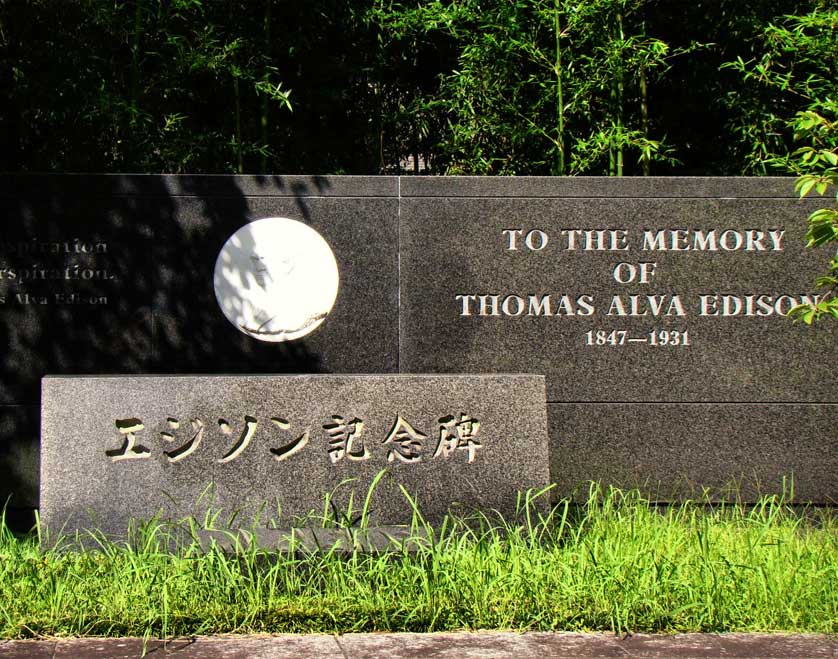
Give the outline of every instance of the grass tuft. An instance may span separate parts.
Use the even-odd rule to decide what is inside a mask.
[[[838,524],[831,510],[795,510],[781,497],[765,497],[755,506],[690,501],[658,508],[638,492],[592,486],[585,504],[563,499],[549,509],[538,503],[545,492],[522,493],[514,522],[489,514],[446,518],[441,525],[430,526],[407,491],[403,493],[413,512],[411,548],[378,553],[323,551],[268,552],[240,543],[232,553],[214,545],[205,551],[195,542],[170,551],[170,527],[156,519],[134,528],[131,542],[119,544],[98,536],[95,550],[78,550],[66,542],[45,550],[34,536],[15,536],[0,517],[0,638],[79,635],[165,637],[212,633],[422,631],[473,629],[664,632],[783,631],[838,633]],[[360,516],[349,521],[365,527],[369,502],[364,502]]]

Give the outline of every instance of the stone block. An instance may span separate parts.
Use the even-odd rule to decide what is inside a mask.
[[[389,177],[105,175],[0,175],[0,343],[6,348],[0,364],[0,406],[40,406],[40,378],[47,374],[256,373],[397,372],[398,364],[398,179]],[[241,333],[223,317],[213,292],[213,270],[217,254],[231,234],[254,219],[281,215],[308,224],[326,238],[335,254],[342,283],[330,317],[312,334],[293,343],[267,344]],[[37,478],[28,456],[37,458],[37,413],[23,425],[0,424],[0,470],[32,475],[26,482],[11,479],[16,499],[36,506]]]
[[[497,176],[429,177],[409,177],[400,178],[400,196],[407,197],[463,198],[472,197],[495,198],[577,198],[582,199],[605,198],[681,198],[798,198],[793,189],[793,179],[786,177],[548,177],[501,177]]]
[[[374,479],[385,470],[370,500],[368,522],[373,525],[408,524],[414,511],[401,489],[413,496],[426,520],[439,521],[447,512],[496,511],[512,516],[519,491],[543,487],[549,482],[544,381],[541,376],[250,376],[46,377],[42,384],[41,521],[52,534],[92,527],[114,535],[124,534],[131,518],[204,516],[209,510],[222,512],[216,523],[222,527],[236,516],[243,527],[254,520],[288,526],[322,523],[323,514],[337,524],[355,524]],[[323,504],[328,494],[333,505]]]
[[[823,201],[758,198],[495,198],[488,183],[480,183],[486,197],[403,197],[401,207],[401,318],[400,367],[405,372],[530,372],[546,374],[549,402],[832,402],[835,394],[823,385],[831,380],[838,328],[833,322],[814,327],[792,323],[785,315],[794,304],[815,299],[814,280],[828,262],[829,250],[806,250],[803,238],[807,213]]]
[[[826,430],[838,400],[831,388],[838,324],[826,322],[814,327],[791,323],[784,315],[794,303],[815,297],[814,280],[832,256],[828,249],[806,250],[803,238],[807,214],[829,200],[795,198],[792,178],[408,177],[95,175],[0,175],[0,342],[6,347],[0,368],[0,469],[12,475],[4,495],[36,506],[39,384],[43,375],[322,373],[543,373],[551,411],[552,477],[567,492],[592,477],[622,485],[649,481],[670,497],[745,479],[776,491],[792,473],[798,497],[833,502],[838,485],[831,461],[817,458],[833,441]],[[315,331],[293,342],[267,344],[241,332],[223,316],[214,295],[213,276],[216,257],[228,238],[255,219],[279,216],[303,222],[321,234],[335,255],[341,284],[330,315]]]
[[[153,250],[155,267],[155,316],[159,330],[156,335],[155,371],[161,373],[319,373],[398,372],[398,199],[359,198],[241,197],[204,200],[194,197],[176,200],[172,219],[160,228]],[[320,327],[302,339],[281,344],[261,342],[240,332],[221,314],[213,289],[213,272],[218,253],[232,234],[254,219],[283,216],[315,228],[331,247],[338,265],[340,286],[334,308]],[[159,202],[147,202],[150,214]]]
[[[152,291],[154,267],[151,251],[155,226],[144,208],[133,199],[87,199],[82,196],[61,200],[44,195],[10,200],[0,199],[0,213],[3,229],[0,239],[0,341],[7,348],[0,366],[0,404],[38,404],[40,378],[47,373],[144,373],[152,368],[153,348]]]
[[[642,179],[465,177],[403,179],[401,187],[401,318],[400,369],[407,372],[532,372],[546,375],[551,441],[551,474],[559,495],[577,493],[590,479],[625,487],[636,487],[661,500],[712,493],[753,500],[762,493],[793,492],[797,500],[834,504],[838,490],[835,437],[836,396],[832,388],[838,326],[828,321],[813,327],[792,323],[785,315],[794,304],[815,299],[814,279],[825,270],[830,250],[804,248],[807,214],[829,202],[822,199],[795,199],[791,178],[646,178]]]
[[[685,497],[753,501],[766,494],[784,494],[788,500],[834,505],[838,500],[838,436],[835,431],[838,420],[838,404],[816,404],[612,403],[548,403],[552,479],[557,485],[557,496],[585,495],[588,480],[625,489],[638,488],[655,501],[669,501]]]

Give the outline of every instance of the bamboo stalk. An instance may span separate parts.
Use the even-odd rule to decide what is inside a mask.
[[[639,78],[641,110],[641,130],[644,138],[649,139],[649,111],[647,81],[644,66],[639,69]],[[651,160],[648,156],[648,154],[644,152],[641,159],[643,176],[650,176],[651,172]],[[646,20],[644,16],[642,23],[642,35],[645,39],[646,33]]]
[[[129,133],[126,137],[126,145],[130,160],[133,161],[133,146],[135,138],[134,132],[136,127],[139,104],[139,56],[140,34],[142,23],[142,0],[135,0],[134,22],[132,40],[132,52],[130,104]]]
[[[269,61],[270,60],[271,48],[271,42],[270,38],[271,34],[271,16],[272,0],[265,0],[265,10],[263,26],[265,53]],[[261,145],[266,146],[268,142],[269,104],[269,99],[267,94],[263,94],[262,99],[261,116],[260,120],[261,128]],[[267,155],[264,151],[261,156],[260,165],[260,171],[267,174]]]
[[[556,93],[557,141],[557,169],[555,173],[560,176],[565,174],[564,110],[563,97],[563,88],[561,40],[561,25],[560,18],[561,0],[555,0],[554,11],[555,23],[554,27],[555,31],[555,59]]]
[[[237,159],[237,173],[243,174],[243,156],[241,136],[241,109],[240,88],[238,76],[233,78],[235,106],[235,136]]]
[[[649,134],[648,99],[647,85],[645,69],[640,68],[640,76],[641,112],[641,129],[644,137],[648,140]],[[651,170],[651,164],[650,159],[645,152],[642,157],[642,172],[644,176],[650,176]]]
[[[616,176],[622,176],[623,174],[623,106],[624,89],[623,68],[621,60],[617,68],[617,95],[616,118],[617,137],[616,160]],[[622,12],[617,12],[617,20],[618,38],[620,43],[624,40],[623,19]]]

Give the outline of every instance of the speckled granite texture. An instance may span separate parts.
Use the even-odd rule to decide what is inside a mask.
[[[409,177],[94,175],[0,175],[0,297],[0,462],[0,501],[12,495],[9,511],[37,507],[40,380],[43,375],[301,373],[532,373],[545,375],[550,421],[552,479],[568,494],[590,477],[673,497],[742,483],[745,497],[778,490],[793,477],[797,496],[823,504],[838,501],[838,398],[834,390],[838,324],[794,325],[776,312],[813,291],[813,281],[829,261],[830,251],[803,248],[806,216],[829,199],[796,199],[792,178]],[[229,235],[248,221],[276,214],[310,223],[330,244],[340,267],[341,289],[329,320],[304,340],[278,345],[258,342],[237,331],[220,313],[213,295],[212,274],[215,256]],[[102,253],[20,253],[16,246],[33,242],[74,242],[107,244]],[[678,247],[715,236],[716,250],[642,250],[646,231]],[[92,279],[9,276],[8,270],[76,272],[75,267],[97,273]],[[568,231],[605,231],[595,249],[567,249]],[[96,302],[79,304],[73,294]],[[514,234],[518,250],[507,249]]]
[[[175,520],[193,513],[201,519],[206,508],[223,510],[219,524],[240,510],[239,523],[246,527],[264,503],[262,524],[272,519],[287,526],[300,525],[299,516],[324,509],[324,495],[331,492],[336,509],[355,519],[373,480],[381,470],[387,470],[372,498],[369,522],[374,525],[408,523],[412,508],[400,491],[400,485],[415,497],[426,519],[438,522],[447,511],[496,510],[512,516],[518,491],[545,486],[549,481],[544,380],[542,376],[316,376],[250,376],[47,377],[43,381],[41,482],[41,518],[51,533],[93,527],[115,535],[125,531],[130,517],[150,518],[159,511]],[[354,501],[354,512],[349,513],[350,495]]]
[[[804,249],[805,217],[814,204],[784,199],[562,199],[528,198],[500,199],[487,196],[475,198],[410,198],[401,200],[401,369],[408,372],[529,372],[546,374],[549,401],[834,402],[836,394],[824,385],[834,375],[838,325],[828,323],[812,328],[791,321],[766,309],[748,295],[798,298],[812,292],[814,280],[827,263],[828,252]],[[775,252],[764,237],[765,251],[644,251],[645,231],[716,231],[717,244],[723,231],[786,231]],[[575,229],[625,231],[625,251],[583,250],[566,248],[567,239],[561,232]],[[545,248],[533,252],[525,246],[525,235],[536,228],[549,237]],[[650,263],[648,282],[618,283],[614,274],[624,279],[642,263]],[[678,341],[688,345],[650,345],[651,332],[678,332]],[[596,345],[596,332],[614,332],[616,345]],[[509,249],[509,229],[524,230],[514,251]],[[789,298],[782,298],[780,311],[789,309]],[[534,234],[530,243],[539,248],[542,239]],[[722,316],[740,305],[739,315]],[[729,245],[735,245],[736,237],[729,233]]]
[[[11,507],[37,506],[37,462],[25,457],[37,452],[39,431],[36,414],[21,419],[21,406],[39,406],[40,378],[47,374],[231,373],[385,373],[398,371],[398,179],[391,177],[97,175],[0,175],[0,344],[5,349],[0,364],[0,468],[10,476],[0,480],[0,502],[12,494]],[[234,328],[219,311],[213,289],[213,270],[218,252],[232,233],[254,219],[281,215],[313,226],[329,242],[338,263],[341,287],[328,321],[303,340],[277,345],[255,341]],[[76,251],[76,245],[99,247],[90,252]]]
[[[706,487],[715,496],[740,496],[747,500],[793,487],[798,501],[838,502],[838,397],[833,386],[838,345],[838,324],[828,321],[811,328],[778,314],[814,292],[814,281],[829,261],[829,250],[806,250],[803,237],[809,212],[829,203],[821,198],[797,200],[789,178],[507,179],[468,177],[402,179],[400,204],[401,284],[400,369],[409,372],[532,372],[546,375],[551,441],[551,475],[561,495],[579,491],[590,478],[627,488],[637,486],[659,499],[700,495]]]

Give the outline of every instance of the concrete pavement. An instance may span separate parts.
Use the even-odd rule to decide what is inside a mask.
[[[651,659],[698,659],[722,657],[744,659],[799,659],[838,658],[838,636],[806,634],[682,634],[676,635],[636,634],[624,637],[600,633],[593,634],[537,632],[460,632],[456,633],[387,633],[331,635],[225,635],[177,639],[165,642],[153,639],[145,643],[140,638],[79,638],[7,641],[0,641],[0,659],[131,659],[140,657],[184,659],[296,659],[300,658],[345,659],[393,658],[398,659],[548,659],[623,657]]]

